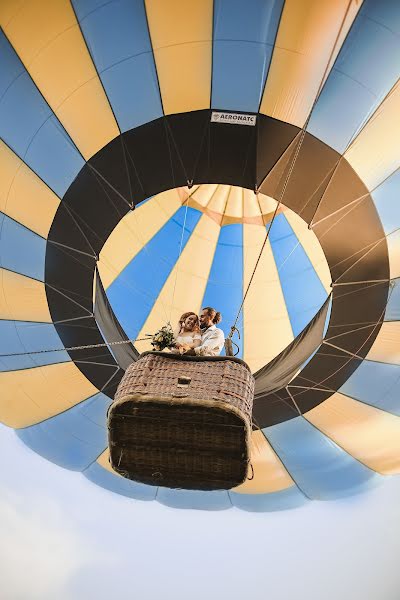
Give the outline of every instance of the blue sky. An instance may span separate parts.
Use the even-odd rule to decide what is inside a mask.
[[[187,511],[171,509],[154,502],[145,503],[116,495],[92,484],[78,473],[66,471],[46,461],[26,448],[10,429],[0,426],[0,533],[0,575],[2,600],[108,600],[119,597],[147,600],[240,600],[288,600],[397,600],[400,596],[400,573],[397,565],[400,551],[400,478],[386,478],[384,484],[366,494],[336,502],[314,502],[296,510],[265,514],[247,513],[234,509],[222,512]]]

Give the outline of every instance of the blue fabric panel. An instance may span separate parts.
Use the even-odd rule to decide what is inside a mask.
[[[301,492],[297,486],[295,485],[285,490],[263,494],[241,494],[231,491],[229,494],[233,505],[239,509],[251,512],[271,512],[291,509],[303,506],[307,501],[306,497]]]
[[[0,70],[0,99],[2,100],[10,86],[17,81],[17,79],[26,73],[25,68],[2,31],[0,29],[0,54],[2,67]]]
[[[270,231],[269,239],[279,275],[283,293],[293,331],[295,337],[299,334],[315,315],[327,298],[327,294],[311,262],[301,244],[297,245],[298,239],[284,215],[280,214],[276,217]]]
[[[52,324],[31,322],[0,320],[0,355],[8,354],[32,352],[43,350],[63,349],[64,347],[57,333],[55,328]],[[20,356],[0,357],[0,371],[8,371],[25,369],[45,365],[70,361],[67,351],[63,350],[58,352],[48,352],[41,354],[31,354]]]
[[[385,321],[395,321],[400,320],[400,277],[391,281],[392,288],[386,310],[385,317]]]
[[[98,393],[66,411],[35,425],[17,430],[17,434],[24,443],[37,453],[58,465],[71,470],[82,471],[98,458],[107,446],[106,413],[111,400],[102,393]]]
[[[119,321],[129,338],[135,339],[146,320],[165,282],[179,257],[179,253],[186,207],[181,207],[175,214],[147,244],[125,268],[107,290],[107,296]],[[182,251],[185,246],[201,216],[200,212],[189,207],[187,211],[185,231],[183,237]],[[170,315],[166,314],[165,318],[166,322]]]
[[[400,194],[400,169],[399,169],[370,194],[373,199],[380,218],[386,234],[388,234],[400,228],[400,204],[399,200]]]
[[[0,136],[20,158],[24,160],[32,170],[36,172],[61,198],[84,164],[84,160],[38,90],[3,33],[0,30],[0,61],[1,65],[0,84]]]
[[[256,112],[258,111],[269,67],[275,39],[284,0],[251,0],[244,4],[242,0],[215,0],[214,7],[213,77],[212,82],[212,108]]]
[[[213,511],[216,510],[225,510],[233,507],[227,492],[223,490],[213,491],[178,490],[160,487],[157,495],[157,499],[160,503],[173,508],[196,509]]]
[[[163,114],[155,65],[147,24],[143,0],[126,0],[104,3],[104,0],[89,1],[83,0],[73,0],[74,7],[90,52],[107,94],[120,128],[123,132],[160,117]]]
[[[228,335],[234,322],[243,297],[243,228],[241,224],[231,224],[221,228],[209,277],[201,307],[210,306],[221,312],[223,320],[218,326]],[[241,338],[240,342],[241,350],[237,356],[242,357],[243,339],[243,326],[238,324]]]
[[[362,125],[372,114],[398,79],[398,67],[400,60],[400,3],[392,0],[365,0],[343,45],[314,110],[308,127],[308,131],[342,153]]]
[[[400,417],[400,365],[389,364],[365,360],[360,365],[357,369],[340,389],[339,392],[373,406],[394,414]]]
[[[44,268],[45,262],[46,242],[43,238],[7,216],[0,212],[0,267],[22,274],[37,280],[44,281]]]
[[[332,295],[329,302],[329,304],[328,309],[326,317],[325,326],[324,324],[323,338],[325,338],[329,325],[331,316],[332,308]]]
[[[296,483],[304,494],[310,499],[329,500],[354,494],[372,485],[379,476],[348,454],[302,417],[299,417],[277,425],[263,429],[264,434]]]
[[[157,492],[157,487],[143,484],[132,481],[115,474],[115,475],[102,467],[96,461],[83,472],[83,473],[86,478],[95,484],[100,486],[112,492],[132,498],[140,500],[150,501],[155,499]]]

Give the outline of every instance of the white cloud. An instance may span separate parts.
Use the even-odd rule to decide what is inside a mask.
[[[93,550],[72,524],[66,520],[65,512],[60,509],[55,502],[42,497],[22,497],[3,490],[0,501],[0,575],[2,600],[50,600],[67,598],[62,591],[74,575],[95,559],[97,561],[102,558],[98,553],[93,554]]]
[[[0,426],[0,600],[111,600],[118,597],[145,600],[202,600],[206,598],[224,600],[286,600],[293,597],[299,600],[399,600],[400,574],[397,564],[400,553],[400,477],[386,478],[384,484],[368,493],[334,502],[313,502],[298,510],[261,514],[243,512],[235,509],[219,512],[184,511],[171,509],[154,502],[139,502],[107,491],[91,483],[80,474],[61,469],[28,450],[12,432]]]

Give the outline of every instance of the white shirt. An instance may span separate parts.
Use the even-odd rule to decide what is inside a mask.
[[[220,353],[224,345],[225,337],[223,331],[214,325],[209,326],[202,335],[202,341],[201,345],[194,349],[196,355],[203,356],[218,356]]]

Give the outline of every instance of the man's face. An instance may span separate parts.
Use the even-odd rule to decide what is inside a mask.
[[[200,318],[200,325],[202,329],[209,327],[212,323],[212,319],[211,318],[208,314],[207,311],[203,310],[200,315],[199,320]]]

